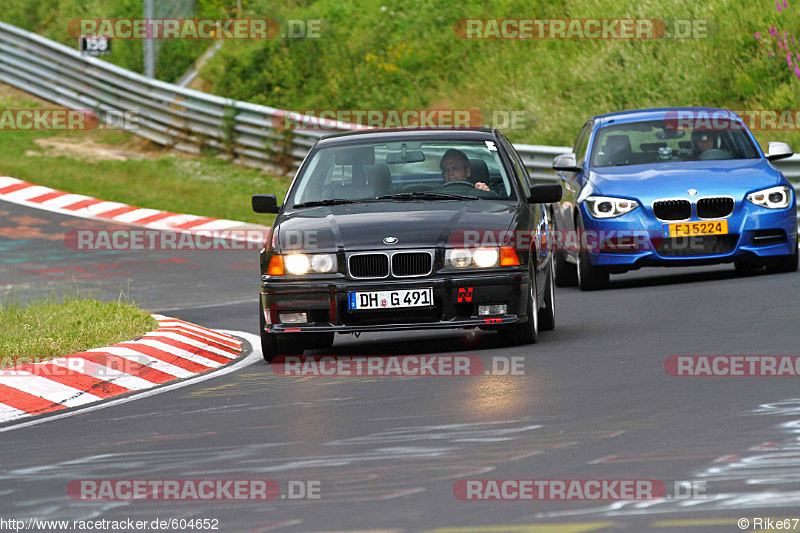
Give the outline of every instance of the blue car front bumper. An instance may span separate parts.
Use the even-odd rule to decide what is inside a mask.
[[[737,201],[732,213],[726,219],[729,234],[711,237],[685,237],[678,239],[664,238],[664,226],[669,223],[657,219],[649,206],[640,206],[625,215],[610,219],[596,219],[589,215],[584,204],[580,203],[583,225],[588,235],[599,236],[596,240],[598,246],[588,248],[589,258],[592,265],[609,267],[612,271],[620,271],[647,266],[686,266],[733,262],[738,259],[759,259],[767,261],[771,258],[793,254],[798,245],[797,209],[794,203],[786,209],[773,210],[757,206],[747,201]],[[625,246],[604,243],[605,239],[621,238]],[[688,222],[702,222],[694,214]]]

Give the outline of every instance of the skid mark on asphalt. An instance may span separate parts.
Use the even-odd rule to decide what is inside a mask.
[[[710,466],[688,478],[704,481],[714,490],[706,498],[686,500],[658,500],[642,502],[615,502],[611,504],[568,511],[534,514],[533,518],[546,519],[585,515],[598,515],[607,517],[658,514],[662,513],[724,511],[788,507],[800,509],[800,399],[789,399],[783,401],[763,404],[745,416],[778,416],[794,418],[778,425],[778,430],[789,436],[777,442],[768,442],[749,448],[748,453],[736,454],[716,453],[707,458]],[[606,462],[629,462],[618,456],[610,456],[600,459]],[[636,460],[649,461],[654,459],[647,454],[641,454]]]
[[[531,468],[522,462],[543,454],[562,452],[580,444],[580,439],[567,441],[564,434],[543,438],[539,445],[534,444],[543,428],[526,419],[486,423],[445,424],[429,426],[399,428],[325,443],[324,447],[334,447],[338,453],[316,453],[300,455],[298,451],[310,446],[318,449],[319,445],[310,444],[308,432],[298,431],[300,440],[270,454],[244,457],[238,464],[215,470],[191,471],[188,475],[207,476],[234,476],[241,475],[270,477],[283,476],[289,479],[302,479],[311,475],[322,483],[322,496],[326,503],[370,502],[409,497],[431,490],[431,484],[438,482],[452,482],[465,477],[487,475],[503,465],[520,462],[518,468]],[[605,429],[585,433],[595,439],[609,439],[609,432]],[[318,429],[319,424],[313,418],[303,423]],[[286,501],[284,505],[291,506],[306,505],[302,502]],[[270,405],[272,410],[281,406]],[[291,427],[297,429],[296,421]]]

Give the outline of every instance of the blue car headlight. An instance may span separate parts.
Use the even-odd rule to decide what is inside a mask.
[[[770,209],[782,209],[786,208],[790,205],[792,196],[790,188],[786,186],[777,186],[751,193],[745,199],[756,205]]]
[[[627,213],[633,210],[640,205],[637,201],[628,199],[602,196],[590,196],[583,200],[590,214],[595,218],[604,219],[617,217]]]

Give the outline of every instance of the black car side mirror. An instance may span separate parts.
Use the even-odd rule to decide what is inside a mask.
[[[253,195],[252,200],[252,208],[255,213],[278,213],[280,208],[277,203],[276,195],[270,194],[259,194],[257,195]]]
[[[527,200],[531,203],[539,204],[546,203],[552,203],[559,202],[562,197],[562,188],[560,184],[544,184],[542,185],[535,185],[531,186],[530,195]]]

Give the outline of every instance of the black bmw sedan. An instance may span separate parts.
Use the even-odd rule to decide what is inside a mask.
[[[281,207],[273,195],[254,195],[252,208],[258,213],[277,213],[271,234],[261,251],[260,328],[264,358],[269,362],[278,355],[297,355],[307,348],[331,347],[335,333],[346,333],[433,328],[475,328],[503,331],[520,344],[537,342],[539,331],[555,327],[552,253],[546,244],[550,221],[545,204],[560,201],[561,185],[534,185],[519,156],[502,133],[495,129],[366,131],[332,134],[319,140],[303,161]]]

